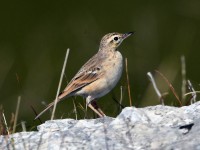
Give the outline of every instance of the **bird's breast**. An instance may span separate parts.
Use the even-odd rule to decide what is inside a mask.
[[[120,78],[122,73],[123,67],[123,58],[120,52],[118,51],[117,51],[108,59],[109,60],[105,62],[105,67],[106,65],[105,70],[106,77],[105,79],[107,83],[108,88],[111,89],[116,85]]]

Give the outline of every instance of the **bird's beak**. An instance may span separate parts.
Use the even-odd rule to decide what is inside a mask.
[[[136,32],[127,32],[129,33],[125,33],[122,35],[123,39],[125,39],[130,36],[134,34]]]

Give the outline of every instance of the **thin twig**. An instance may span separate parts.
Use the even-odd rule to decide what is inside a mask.
[[[185,56],[183,56],[185,55],[181,56],[181,67],[182,81],[182,85],[181,90],[182,92],[181,91],[182,96],[182,98],[181,96],[183,103],[185,100],[186,86],[186,69]]]
[[[164,100],[162,95],[158,88],[154,79],[150,71],[149,73],[148,71],[147,75],[149,78],[149,79],[151,82],[158,97],[161,104],[164,106]]]
[[[15,114],[13,128],[13,132],[11,133],[15,133],[16,129],[17,120],[19,111],[19,108],[21,100],[21,96],[18,96],[18,100]]]
[[[179,98],[179,97],[176,92],[174,88],[167,78],[160,72],[157,70],[155,70],[166,82],[170,88],[170,89],[178,101],[181,107],[182,105],[182,103],[180,99]]]
[[[3,117],[4,123],[5,124],[8,135],[10,135],[10,134],[7,123],[4,113],[2,113]]]
[[[128,73],[128,63],[127,58],[125,58],[126,72],[127,82],[128,88],[129,102],[130,106],[132,106],[132,101],[130,89],[130,85]]]
[[[200,91],[195,91],[191,92],[185,93],[185,96],[196,93],[200,93]]]
[[[66,54],[63,66],[61,75],[58,87],[56,96],[55,100],[52,114],[51,119],[52,121],[54,118],[55,112],[58,100],[58,96],[60,92],[61,85],[63,78],[64,74],[67,61],[70,49],[68,47]]]
[[[191,105],[192,104],[196,102],[196,98],[197,96],[195,91],[193,87],[191,82],[189,81],[191,80],[187,80],[188,84],[188,86],[189,90],[193,92],[192,95],[192,99],[190,101]]]

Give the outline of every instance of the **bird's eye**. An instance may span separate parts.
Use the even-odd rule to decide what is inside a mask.
[[[114,37],[114,40],[117,41],[118,41],[118,37]]]

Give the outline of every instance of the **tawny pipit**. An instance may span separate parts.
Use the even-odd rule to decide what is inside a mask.
[[[119,45],[123,42],[122,41],[134,33],[132,32],[131,32],[123,34],[119,33],[110,33],[105,35],[102,39],[100,43],[99,51],[88,61],[84,64],[75,76],[69,83],[65,89],[63,91],[58,97],[58,102],[62,100],[65,97],[76,96],[78,95],[83,97],[86,98],[87,105],[97,114],[101,117],[105,116],[105,115],[101,109],[97,106],[96,99],[97,99],[105,95],[113,89],[119,80],[121,76],[123,67],[123,58],[121,54],[118,50]],[[34,119],[36,119],[41,115],[47,110],[54,105],[54,102],[52,102]]]

